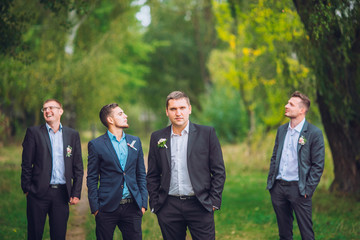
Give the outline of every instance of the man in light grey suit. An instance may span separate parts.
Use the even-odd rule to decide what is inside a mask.
[[[280,239],[293,239],[293,212],[295,212],[302,239],[315,239],[312,223],[312,196],[320,180],[324,167],[324,142],[321,130],[313,125],[307,122],[305,118],[310,106],[310,102],[309,98],[296,90],[292,95],[285,107],[285,116],[290,117],[290,122],[279,127],[277,133],[271,161],[267,184],[267,188],[270,192],[273,207],[276,214]]]

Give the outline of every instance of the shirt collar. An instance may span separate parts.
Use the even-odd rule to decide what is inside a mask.
[[[110,140],[114,140],[118,141],[115,135],[113,134],[108,130],[107,132],[110,139]],[[124,140],[126,135],[124,131],[123,130],[123,134],[121,139],[120,140],[120,141]]]
[[[48,133],[51,129],[53,132],[53,130],[48,123],[46,123],[46,126]],[[59,131],[60,132],[62,132],[62,125],[60,122]]]
[[[288,129],[289,130],[295,130],[300,133],[304,125],[306,119],[304,118],[295,128],[291,128],[291,122],[289,122]]]
[[[185,128],[182,130],[181,135],[187,134],[189,131],[189,120]],[[173,125],[171,125],[171,136],[177,135],[178,134],[174,134],[173,129]]]

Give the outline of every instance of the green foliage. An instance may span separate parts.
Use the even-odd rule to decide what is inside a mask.
[[[16,24],[24,26],[20,45],[13,47],[19,52],[13,56],[7,55],[0,55],[0,67],[2,74],[0,84],[0,109],[1,117],[7,120],[2,125],[1,129],[10,128],[0,140],[4,140],[17,134],[23,135],[23,131],[26,126],[40,124],[43,120],[39,110],[44,100],[50,98],[57,98],[63,103],[65,112],[62,120],[63,124],[77,127],[88,128],[98,122],[98,112],[102,106],[111,102],[118,102],[122,105],[138,102],[138,90],[146,85],[143,76],[149,70],[144,64],[148,58],[148,53],[152,51],[152,47],[143,41],[141,29],[134,15],[139,8],[130,6],[130,1],[108,1],[70,1],[33,1],[29,2],[15,1],[6,10],[9,14],[24,15],[23,19],[16,19]],[[66,53],[64,49],[67,45],[76,24],[80,24],[75,36],[74,53]],[[75,13],[75,17],[70,16]]]
[[[148,83],[142,92],[146,103],[155,113],[159,117],[162,126],[167,123],[167,119],[164,115],[164,109],[166,96],[171,92],[175,90],[182,90],[188,94],[192,102],[192,106],[200,107],[199,95],[203,93],[207,84],[209,84],[210,79],[206,64],[210,52],[216,43],[216,37],[213,22],[210,1],[202,1],[197,3],[191,0],[183,0],[181,1],[151,1],[149,4],[151,8],[152,20],[145,35],[145,41],[150,43],[155,47],[155,51],[150,54],[149,61],[147,65],[150,71],[145,77],[146,82]]]
[[[211,63],[219,61],[223,63],[224,59],[229,63],[221,65],[221,71],[218,65],[210,65],[211,72],[222,71],[222,86],[229,84],[239,91],[249,120],[248,124],[250,131],[267,131],[278,126],[284,121],[283,114],[283,108],[290,94],[296,90],[303,91],[312,98],[314,94],[311,71],[300,62],[294,50],[293,42],[297,42],[304,34],[300,20],[289,1],[267,1],[259,0],[246,3],[240,2],[236,3],[232,1],[226,2],[214,2],[214,6],[217,23],[218,38],[229,44],[227,48],[212,56]]]
[[[240,97],[239,92],[232,88],[228,87],[216,87],[216,86],[208,91],[208,95],[204,96],[201,102],[201,107],[202,109],[201,114],[197,115],[195,122],[206,125],[212,126],[216,129],[217,135],[222,141],[227,142],[237,142],[242,140],[246,137],[248,129],[247,122],[247,117]]]

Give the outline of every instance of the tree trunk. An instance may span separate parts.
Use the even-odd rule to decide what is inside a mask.
[[[317,99],[324,128],[326,133],[333,157],[334,169],[335,178],[330,188],[331,190],[349,193],[360,193],[360,86],[359,82],[360,76],[360,37],[359,8],[358,3],[353,2],[353,7],[347,7],[343,8],[343,6],[351,6],[350,1],[343,3],[343,1],[333,1],[331,5],[326,2],[319,1],[293,0],[294,4],[308,34],[310,40],[308,48],[303,51],[302,56],[312,68],[316,76],[317,88]],[[344,11],[348,13],[343,14]]]
[[[330,188],[331,191],[350,192],[357,193],[355,192],[360,192],[360,147],[354,147],[358,145],[360,133],[360,123],[358,120],[357,126],[351,129],[347,128],[345,123],[332,122],[332,118],[329,112],[329,108],[321,95],[318,95],[318,102],[323,124],[331,150],[333,158],[335,178]]]

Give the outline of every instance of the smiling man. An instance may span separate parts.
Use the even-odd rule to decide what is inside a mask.
[[[155,132],[151,136],[148,163],[147,184],[150,197],[149,201],[152,212],[156,213],[164,240],[185,240],[188,227],[193,240],[215,239],[214,211],[220,209],[222,195],[225,179],[225,170],[220,143],[215,133],[214,128],[195,124],[188,120],[192,110],[189,99],[184,92],[176,91],[169,94],[166,101],[166,114],[171,122],[170,126]]]
[[[277,133],[271,161],[267,184],[267,189],[269,189],[274,210],[276,214],[280,239],[288,240],[293,239],[293,212],[295,212],[302,239],[307,240],[315,239],[314,234],[312,220],[312,196],[320,180],[324,167],[324,142],[321,130],[313,125],[307,122],[305,118],[310,106],[310,102],[309,98],[296,90],[292,95],[285,107],[285,116],[289,118],[290,122],[279,127]]]
[[[70,128],[61,125],[60,120],[64,111],[60,102],[54,99],[45,100],[42,110],[46,124],[28,128],[23,143],[22,163],[21,186],[27,198],[28,239],[42,239],[46,216],[49,215],[50,235],[51,239],[65,239],[67,226],[67,222],[69,215],[69,208],[68,204],[74,205],[79,202],[82,186],[83,168],[80,139],[78,132]]]
[[[139,138],[125,133],[124,129],[128,128],[127,116],[121,108],[115,103],[104,105],[99,114],[101,122],[109,129],[105,134],[89,142],[88,147],[88,167],[87,178],[88,196],[91,212],[95,216],[96,226],[96,235],[97,239],[113,239],[114,231],[117,225],[122,234],[124,240],[141,240],[142,236],[141,225],[142,217],[147,207],[148,195],[146,187],[146,175],[141,142]]]

